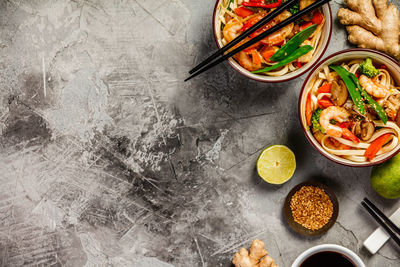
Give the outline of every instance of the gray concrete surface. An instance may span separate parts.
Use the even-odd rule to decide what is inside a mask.
[[[377,226],[358,204],[367,195],[389,214],[399,206],[399,201],[384,201],[369,186],[370,168],[356,169],[339,166],[322,157],[309,145],[301,130],[297,113],[297,100],[304,76],[294,81],[269,85],[251,81],[234,72],[226,63],[187,83],[182,82],[190,68],[215,49],[211,26],[211,17],[214,1],[168,0],[80,0],[72,1],[38,0],[34,1],[2,0],[0,6],[0,226],[0,266],[229,266],[234,252],[255,238],[264,240],[268,250],[280,266],[289,266],[302,251],[312,246],[325,243],[337,243],[352,249],[370,266],[399,267],[399,255],[393,242],[388,243],[377,255],[371,256],[362,247],[362,242]],[[283,220],[282,207],[285,196],[294,185],[309,179],[319,179],[334,189],[340,202],[339,220],[327,234],[317,238],[304,238],[291,231]],[[255,161],[260,151],[270,144],[286,144],[296,153],[298,167],[292,180],[281,186],[270,186],[259,179],[255,172]],[[349,46],[344,28],[335,21],[333,37],[326,55]],[[337,1],[332,3],[335,15],[341,1]]]

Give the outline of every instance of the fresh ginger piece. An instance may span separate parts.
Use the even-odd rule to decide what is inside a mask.
[[[271,257],[267,256],[267,252],[264,247],[264,243],[257,239],[253,241],[249,250],[242,248],[235,254],[232,263],[237,267],[278,267],[274,262],[274,261]]]
[[[346,3],[349,9],[344,8],[340,8],[338,12],[338,17],[341,24],[345,25],[349,35],[348,40],[359,47],[373,49],[381,51],[391,56],[400,61],[399,29],[400,25],[399,12],[395,5],[389,4],[387,0],[345,0]]]

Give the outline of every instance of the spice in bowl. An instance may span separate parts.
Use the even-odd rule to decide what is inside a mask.
[[[332,202],[330,198],[323,189],[318,187],[312,186],[302,186],[292,197],[290,201],[290,207],[294,221],[306,228],[310,230],[318,230],[325,226],[329,222],[332,217],[333,213],[333,206]]]

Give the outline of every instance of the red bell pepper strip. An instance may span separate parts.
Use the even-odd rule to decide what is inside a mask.
[[[243,18],[247,17],[248,16],[253,15],[254,13],[253,11],[247,8],[242,6],[243,7],[239,7],[234,10],[235,13],[239,16]]]
[[[297,60],[296,64],[298,68],[301,68],[302,67],[302,63],[298,61]]]
[[[331,106],[335,106],[334,105],[328,98],[324,97],[321,99],[317,101],[319,102],[317,102],[320,107],[324,109],[325,109]]]
[[[343,122],[339,124],[339,127],[342,128],[349,128],[353,126],[354,124],[354,122],[350,121],[346,122]]]
[[[301,24],[299,29],[301,30],[299,31],[302,31],[307,28],[313,25],[313,23],[311,22],[307,22],[303,24]]]
[[[306,117],[307,125],[309,126],[313,125],[312,124],[311,120],[313,111],[312,110],[312,104],[311,95],[312,94],[308,93],[306,101],[306,108],[305,106]]]
[[[331,83],[327,83],[323,85],[317,90],[317,94],[324,93],[330,93],[331,91],[332,84]]]
[[[378,138],[372,142],[365,152],[364,156],[369,160],[372,161],[373,159],[386,142],[387,142],[392,134],[390,133],[383,135]]]
[[[359,142],[360,144],[360,141],[349,129],[345,128],[343,128],[342,137],[353,142],[358,144]]]
[[[242,4],[243,6],[252,7],[266,8],[268,9],[275,8],[280,6],[282,2],[282,0],[278,0],[277,2],[269,4],[267,4],[260,2],[243,2]]]
[[[312,23],[314,24],[318,24],[318,25],[322,23],[324,18],[322,14],[317,10],[318,11],[315,11],[312,19]]]
[[[251,49],[251,52],[253,64],[261,66],[261,62],[262,58],[261,57],[254,48],[252,51]]]
[[[271,47],[264,50],[264,48],[261,53],[262,53],[262,55],[265,60],[265,61],[269,62],[273,62],[269,60],[271,59],[269,58],[271,58],[273,54],[275,54],[278,49],[277,47]]]

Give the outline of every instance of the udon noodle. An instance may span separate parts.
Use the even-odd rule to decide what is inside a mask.
[[[355,162],[368,162],[373,160],[367,156],[367,150],[375,143],[384,136],[387,137],[383,143],[374,157],[373,161],[378,161],[384,158],[399,145],[399,139],[400,129],[398,125],[400,121],[399,115],[400,113],[400,89],[388,71],[386,66],[374,63],[380,73],[374,77],[369,78],[359,72],[360,64],[366,59],[357,59],[344,62],[338,64],[359,78],[361,86],[367,93],[375,99],[385,112],[389,121],[385,124],[372,106],[365,103],[366,112],[362,114],[348,94],[346,86],[338,74],[327,66],[323,67],[320,72],[315,75],[306,89],[309,92],[311,101],[311,108],[313,113],[311,130],[315,138],[320,144],[324,150],[333,155]],[[321,116],[318,121],[313,117],[317,115],[318,110]],[[349,114],[341,117],[340,112]],[[323,122],[327,125],[326,129],[322,126]],[[337,133],[342,130],[342,135]],[[322,120],[329,120],[329,124],[325,121]],[[326,90],[330,87],[330,91]],[[384,91],[384,95],[380,93]]]
[[[272,34],[249,48],[236,54],[234,58],[242,67],[249,71],[256,71],[277,63],[268,59],[281,47],[296,34],[307,27],[313,24],[318,24],[317,30],[301,45],[311,45],[314,49],[307,54],[275,70],[267,72],[259,73],[263,75],[278,77],[297,70],[312,60],[320,43],[323,28],[325,24],[325,18],[321,10],[317,10],[312,13]],[[216,10],[217,18],[216,33],[219,44],[223,46],[230,42],[239,35],[275,9],[242,6],[244,2],[249,2],[249,0],[221,0]],[[239,45],[245,42],[271,27],[291,16],[293,11],[285,11],[277,17],[263,28],[244,40]],[[315,1],[310,0],[300,0],[300,10]],[[272,1],[264,1],[267,3]]]

